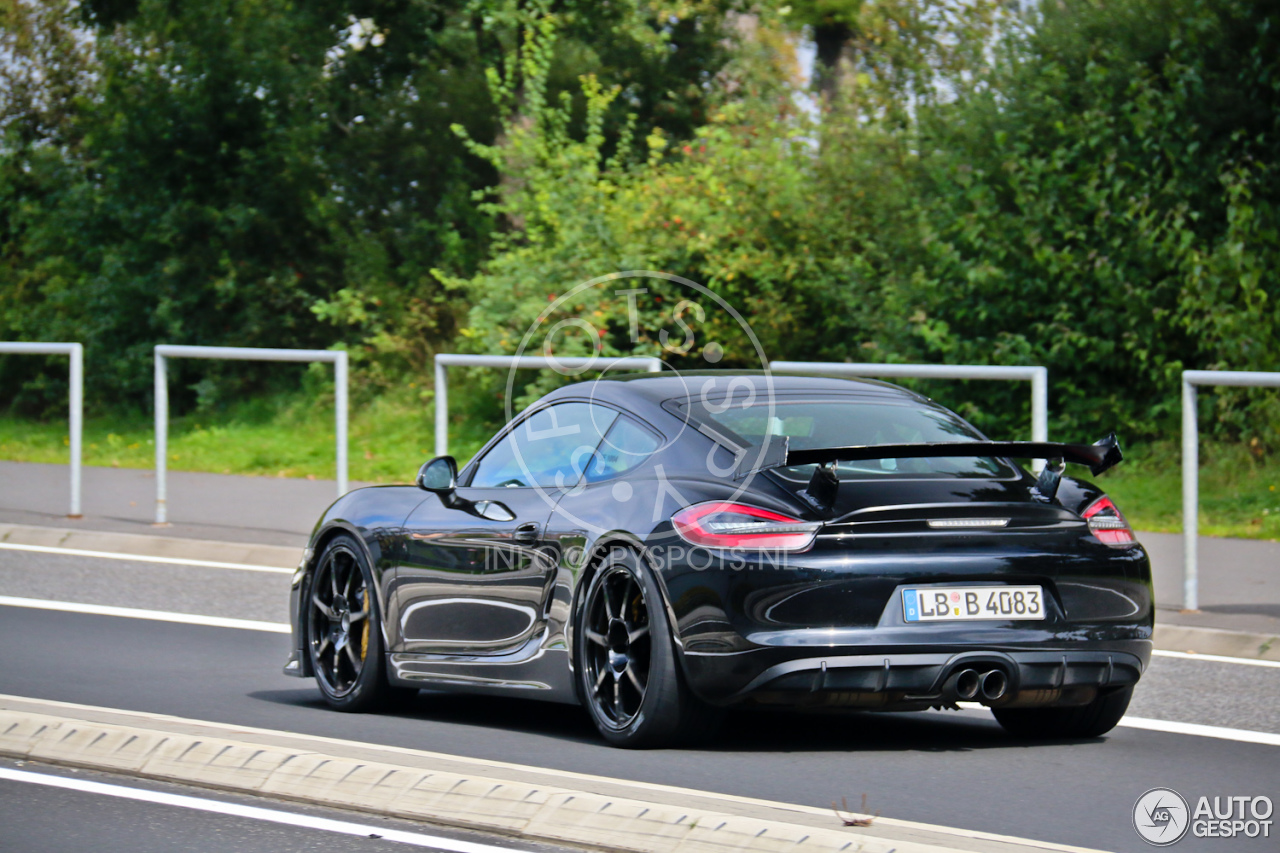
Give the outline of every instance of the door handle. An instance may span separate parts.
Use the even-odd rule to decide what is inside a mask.
[[[532,543],[538,540],[540,527],[537,523],[530,522],[517,526],[514,532],[514,540],[521,543]]]
[[[473,508],[480,517],[493,521],[506,522],[515,520],[516,516],[504,505],[497,501],[485,501],[477,501]]]

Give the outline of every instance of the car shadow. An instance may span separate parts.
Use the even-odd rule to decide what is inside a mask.
[[[1087,743],[1091,740],[1044,739],[1035,740],[1010,736],[985,712],[874,712],[818,713],[778,710],[735,711],[728,714],[715,740],[702,747],[711,751],[757,752],[961,752]]]
[[[317,709],[323,709],[328,707],[315,688],[296,688],[292,689],[263,690],[251,691],[245,695],[249,698],[274,704]]]
[[[586,743],[601,742],[587,715],[582,709],[554,703],[420,690],[416,696],[362,717],[366,721],[372,719],[405,720],[482,729],[493,729]],[[341,712],[331,710],[315,688],[303,689],[254,691],[247,694],[249,698],[277,704],[317,710],[337,715]]]
[[[1105,740],[1032,740],[1010,736],[985,712],[826,713],[822,714],[782,710],[735,710],[727,714],[715,736],[681,747],[686,751],[750,753],[813,753],[954,752],[1086,744]],[[424,690],[406,703],[364,717],[406,721],[509,732],[608,748],[595,730],[585,710],[554,703],[428,691]],[[247,695],[260,701],[326,712],[330,710],[314,689],[256,691]]]

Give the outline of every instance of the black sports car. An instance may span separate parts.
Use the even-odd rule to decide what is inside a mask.
[[[1121,718],[1151,654],[1153,611],[1149,560],[1119,510],[1095,485],[1062,474],[1066,461],[1101,473],[1122,457],[1114,436],[1092,445],[989,441],[954,413],[917,394],[880,382],[805,376],[708,372],[636,375],[571,385],[550,393],[509,423],[459,472],[451,456],[424,464],[416,485],[363,488],[338,499],[320,519],[292,585],[293,648],[285,673],[315,677],[324,697],[335,709],[363,710],[418,688],[471,691],[583,704],[604,738],[620,746],[653,746],[708,733],[726,706],[776,706],[820,710],[917,710],[980,701],[1008,731],[1024,736],[1093,737],[1110,730]],[[1012,459],[1047,460],[1037,476]]]

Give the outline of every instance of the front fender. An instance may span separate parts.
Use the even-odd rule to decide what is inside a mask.
[[[429,495],[415,486],[379,486],[354,490],[339,498],[323,513],[315,526],[292,584],[290,604],[293,650],[298,664],[295,674],[312,675],[310,663],[306,650],[306,591],[324,548],[338,535],[347,535],[355,541],[367,560],[373,575],[373,587],[379,612],[386,615],[395,566],[397,544],[403,533],[405,518]],[[386,628],[379,619],[388,648],[392,638],[386,636]]]

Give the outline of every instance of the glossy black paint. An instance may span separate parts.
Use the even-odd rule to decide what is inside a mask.
[[[1010,463],[1007,476],[982,479],[901,479],[839,482],[829,510],[823,512],[800,494],[803,486],[773,470],[755,474],[737,500],[802,519],[826,522],[813,547],[801,553],[744,553],[694,548],[672,537],[671,515],[688,504],[732,498],[745,484],[735,477],[735,454],[683,417],[676,401],[711,381],[718,391],[737,381],[764,393],[769,381],[778,397],[805,395],[937,408],[933,402],[885,383],[831,378],[712,373],[624,377],[558,389],[520,417],[559,401],[578,400],[615,408],[665,438],[664,446],[618,478],[546,493],[530,488],[470,488],[476,460],[459,470],[456,491],[436,494],[411,485],[353,491],[332,505],[318,523],[293,591],[294,653],[286,672],[308,675],[299,616],[311,562],[331,536],[348,533],[362,542],[372,566],[393,683],[575,701],[570,650],[581,597],[600,554],[617,546],[639,549],[659,584],[684,673],[693,692],[712,703],[903,709],[946,703],[948,678],[964,666],[983,665],[1003,669],[1011,683],[1006,705],[1079,704],[1099,690],[1138,680],[1150,657],[1153,610],[1149,561],[1141,546],[1111,547],[1093,537],[1080,513],[1103,493],[1088,482],[1064,476],[1051,503],[1035,492],[1036,477]],[[1046,589],[1047,618],[1038,622],[911,623],[902,619],[901,588],[958,583],[973,585],[1038,584]],[[1010,519],[1002,530],[937,530],[927,519],[995,516]],[[510,520],[491,520],[475,509],[483,501],[499,502]]]

